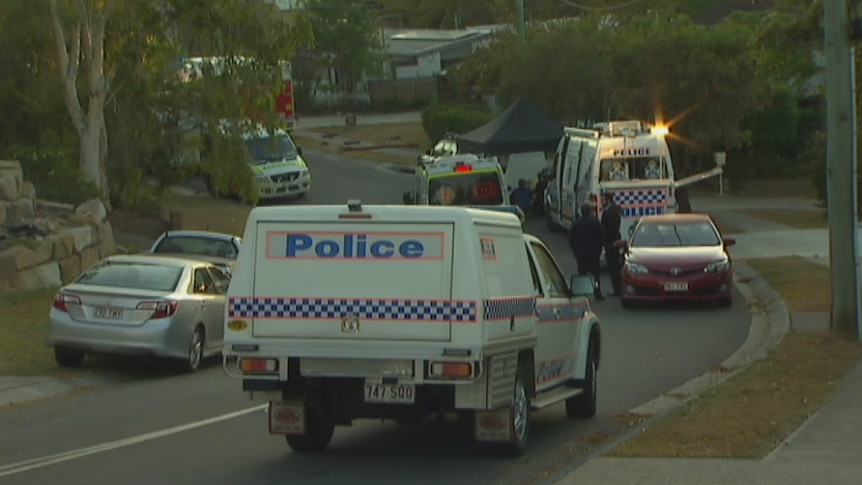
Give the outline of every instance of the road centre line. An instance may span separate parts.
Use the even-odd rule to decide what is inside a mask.
[[[30,459],[15,463],[0,466],[0,478],[64,462],[153,440],[236,418],[245,415],[260,411],[267,408],[267,404],[256,406],[210,418],[132,437],[79,449],[42,457]]]

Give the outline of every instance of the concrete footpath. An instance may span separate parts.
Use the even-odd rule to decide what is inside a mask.
[[[622,441],[610,445],[554,483],[561,485],[588,483],[592,485],[752,485],[765,484],[788,485],[857,485],[862,483],[862,361],[845,379],[827,403],[764,459],[615,458],[601,456]],[[745,231],[730,235],[738,240],[732,250],[734,259],[792,256],[800,256],[825,265],[829,264],[828,231],[824,229],[798,230],[745,215],[744,209],[779,209],[816,210],[815,202],[798,199],[769,199],[719,198],[693,199],[693,211],[711,213],[719,221]],[[807,327],[828,328],[828,314],[814,315],[818,322],[805,322]]]

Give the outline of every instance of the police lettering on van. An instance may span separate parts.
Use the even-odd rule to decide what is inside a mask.
[[[354,233],[318,232],[299,232],[293,233],[273,232],[268,234],[267,257],[273,259],[362,259],[385,260],[438,260],[442,257],[443,239],[444,235],[440,233],[394,233],[376,232]]]

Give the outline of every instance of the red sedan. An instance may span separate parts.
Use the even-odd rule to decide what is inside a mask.
[[[628,241],[620,241],[625,259],[622,270],[622,302],[625,307],[636,301],[682,300],[706,300],[717,301],[723,306],[730,306],[732,302],[732,264],[727,248],[737,242],[731,238],[723,238],[709,215],[685,213],[642,217],[634,228]]]

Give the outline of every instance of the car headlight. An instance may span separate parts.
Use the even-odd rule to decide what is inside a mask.
[[[648,269],[644,265],[637,263],[629,262],[625,262],[624,268],[631,273],[638,273],[642,274],[644,273],[648,273]]]
[[[727,271],[730,267],[730,263],[728,259],[723,260],[711,263],[704,269],[704,272],[709,273],[718,272],[722,272]]]

